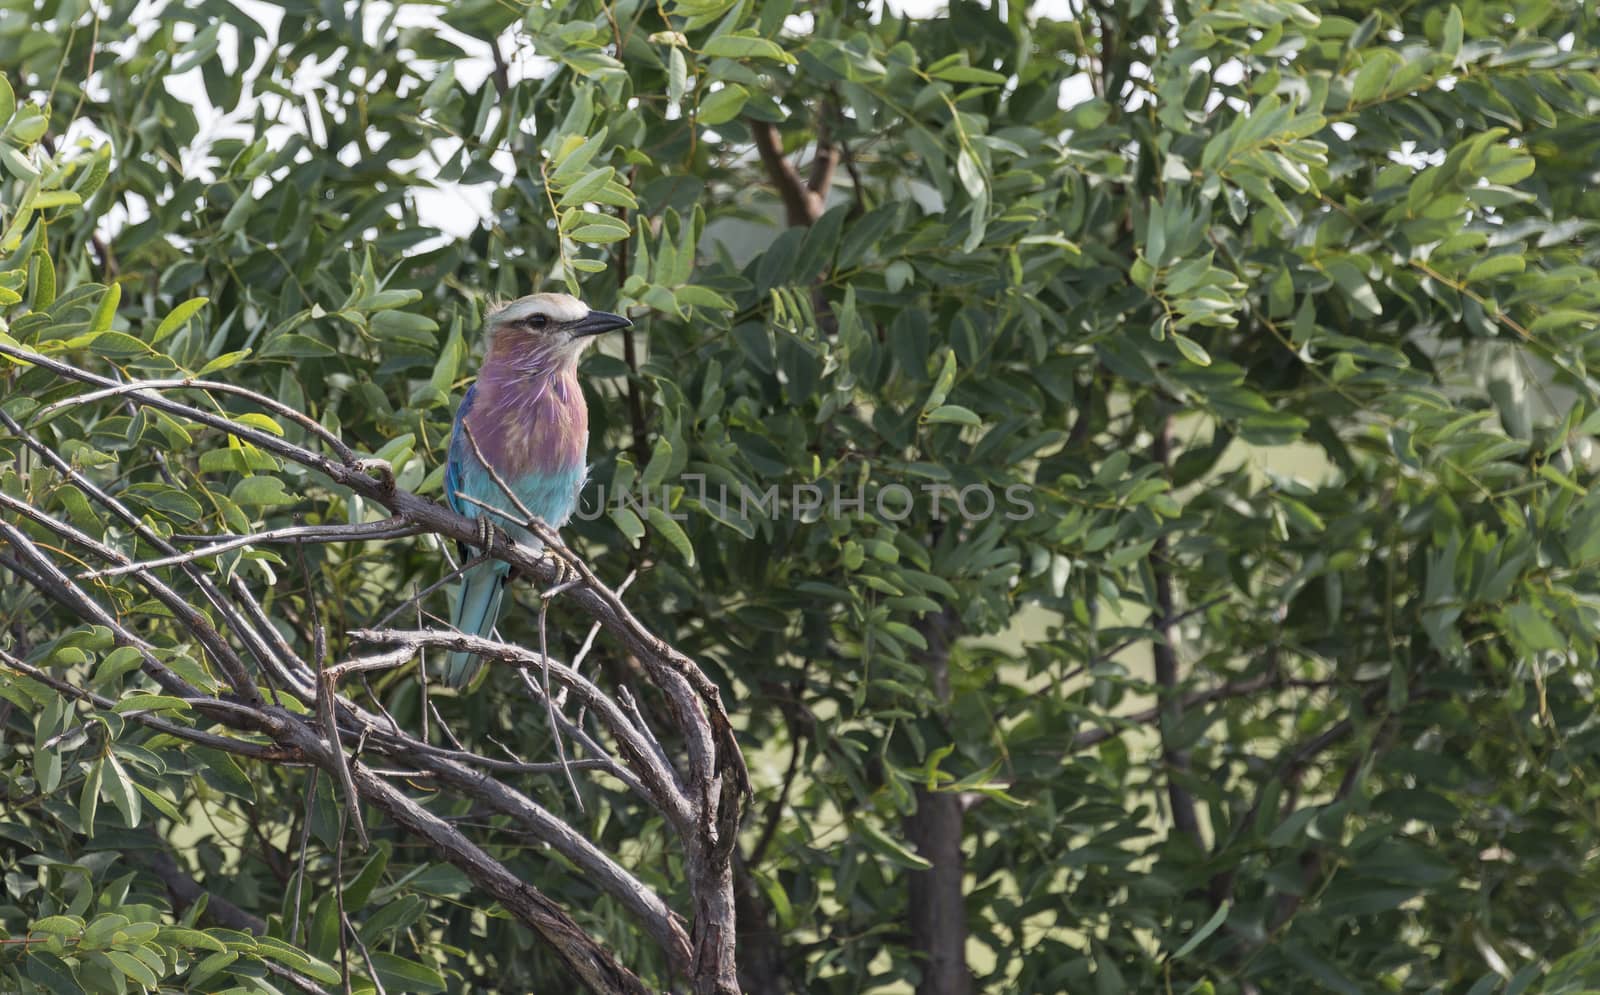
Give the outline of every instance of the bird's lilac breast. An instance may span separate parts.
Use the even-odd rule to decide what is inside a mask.
[[[480,372],[478,399],[465,421],[485,460],[509,481],[531,476],[565,477],[582,470],[585,464],[588,430],[586,405],[574,371],[562,370],[531,376],[487,368]]]

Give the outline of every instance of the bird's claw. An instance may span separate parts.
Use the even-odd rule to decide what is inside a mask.
[[[562,558],[558,556],[553,558],[555,570],[555,574],[552,582],[546,590],[542,592],[541,597],[547,601],[579,584],[581,578],[577,571]]]
[[[495,527],[489,515],[481,512],[476,519],[479,539],[478,545],[483,554],[487,555],[492,552],[495,535]]]

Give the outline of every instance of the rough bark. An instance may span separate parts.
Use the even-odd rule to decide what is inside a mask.
[[[912,945],[924,965],[916,995],[971,995],[973,979],[966,960],[967,927],[964,898],[965,863],[961,845],[965,828],[960,796],[954,793],[916,789],[916,810],[903,821],[906,835],[916,852],[933,865],[929,870],[908,874],[908,898]],[[919,627],[930,648],[921,656],[940,702],[950,700],[949,652],[958,622],[952,608],[928,619]]]

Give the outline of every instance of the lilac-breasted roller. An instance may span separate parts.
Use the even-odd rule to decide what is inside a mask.
[[[578,358],[595,335],[631,326],[627,317],[595,310],[566,294],[533,294],[491,312],[485,326],[490,342],[475,383],[467,392],[457,412],[447,459],[445,489],[449,505],[460,514],[483,519],[487,512],[475,501],[506,512],[512,519],[494,516],[512,539],[539,548],[540,542],[518,523],[522,515],[477,457],[478,452],[530,511],[556,530],[563,526],[574,511],[587,471],[588,410],[577,377]],[[489,638],[498,619],[509,567],[492,559],[465,571],[451,621],[456,629]],[[453,650],[444,665],[444,679],[451,687],[465,687],[482,665],[474,654]],[[464,557],[476,552],[463,546]]]

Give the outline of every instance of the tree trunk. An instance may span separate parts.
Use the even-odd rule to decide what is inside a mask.
[[[959,794],[916,789],[916,811],[905,819],[904,832],[916,851],[933,865],[930,870],[909,873],[908,899],[912,946],[923,962],[923,971],[916,995],[971,995],[972,979],[966,960],[967,928],[964,901],[963,811]],[[922,660],[929,669],[932,684],[942,704],[950,700],[949,651],[958,621],[953,610],[948,608],[939,615],[928,618],[919,627],[929,646]]]

